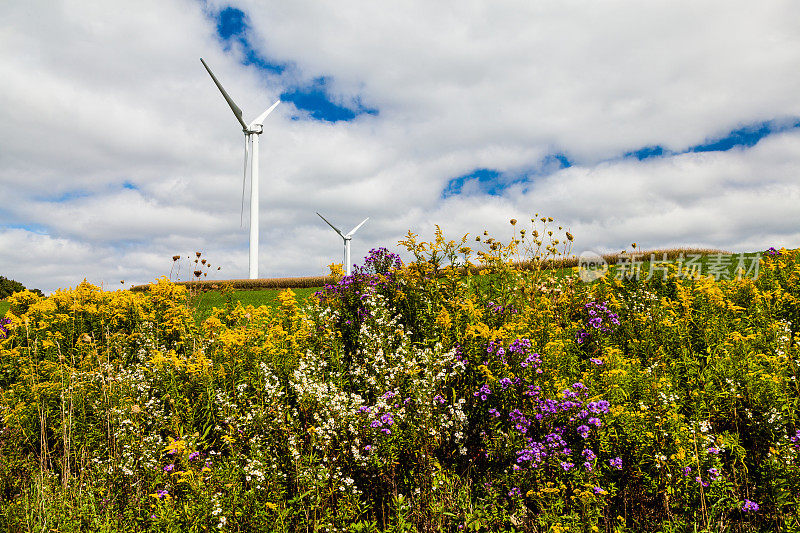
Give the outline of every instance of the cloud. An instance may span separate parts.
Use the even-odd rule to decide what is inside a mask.
[[[129,5],[36,1],[2,6],[0,72],[5,82],[0,87],[0,273],[49,291],[84,279],[146,282],[169,272],[172,255],[201,251],[230,278],[247,276],[247,227],[240,228],[242,145],[241,129],[198,60],[202,55],[250,120],[281,95],[313,88],[335,105],[359,112],[335,122],[325,121],[306,103],[285,102],[266,120],[261,141],[261,273],[270,276],[318,274],[341,256],[341,240],[314,215],[316,211],[347,228],[370,216],[352,243],[354,261],[376,245],[393,245],[410,229],[429,236],[438,223],[451,235],[487,229],[507,235],[509,218],[527,219],[534,212],[550,215],[572,228],[581,247],[617,249],[635,240],[652,246],[701,244],[739,250],[782,244],[797,246],[797,180],[800,158],[796,128],[772,130],[755,145],[701,153],[682,153],[748,126],[800,118],[799,32],[794,24],[800,9],[794,2],[614,2],[565,1],[440,4],[419,1],[396,4],[285,2],[149,0]],[[226,8],[243,10],[248,25],[236,39],[223,41],[217,32],[218,14]],[[448,185],[481,169],[497,177],[486,183],[465,180],[461,188]],[[625,155],[654,145],[663,148],[662,156],[640,159]]]

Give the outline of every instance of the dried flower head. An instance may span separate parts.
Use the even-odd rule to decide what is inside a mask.
[[[199,278],[201,276],[202,272],[200,270],[196,270],[193,272],[195,276]]]
[[[204,266],[205,265],[207,261],[205,260],[207,259],[202,259],[201,262]]]
[[[516,225],[517,221],[517,220],[512,218],[510,221],[510,223],[512,226]]]
[[[202,254],[199,250],[197,253],[196,251],[196,256],[199,258]]]
[[[567,240],[568,239],[570,242],[573,241],[574,237],[568,230],[566,233]]]

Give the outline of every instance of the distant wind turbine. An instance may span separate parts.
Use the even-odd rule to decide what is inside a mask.
[[[241,110],[227,93],[204,60],[200,58],[201,62],[224,97],[242,127],[245,137],[244,168],[242,198],[242,213],[244,204],[244,191],[248,168],[248,152],[253,155],[249,158],[251,179],[250,204],[249,268],[249,279],[258,279],[259,212],[259,162],[258,137],[263,131],[263,122],[281,101],[277,101],[248,125],[243,119]]]
[[[369,218],[369,216],[365,219],[346,234],[342,234],[340,230],[332,224],[319,213],[317,212],[318,216],[323,220],[338,234],[343,238],[344,244],[344,263],[346,267],[346,274],[351,275],[350,250],[350,242],[353,236],[357,231]]]

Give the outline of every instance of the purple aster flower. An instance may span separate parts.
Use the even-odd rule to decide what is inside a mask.
[[[170,464],[162,468],[166,472],[170,472],[174,470],[174,465],[172,464]]]
[[[537,396],[541,394],[541,389],[539,386],[529,385],[524,393],[524,395],[534,397],[532,396]]]
[[[707,453],[717,455],[719,455],[720,451],[718,448],[714,447],[710,447],[709,449],[708,447]]]
[[[433,398],[434,401],[440,403],[438,404],[443,404],[447,401],[445,399],[442,395],[438,394]]]
[[[593,364],[598,365],[602,365],[603,363],[602,359],[596,358],[591,358],[590,360]]]
[[[159,499],[163,499],[165,497],[169,494],[167,490],[162,490],[164,489],[160,490],[157,490],[156,493]]]
[[[488,396],[492,394],[492,392],[490,388],[489,388],[487,384],[484,384],[479,390],[473,393],[474,396],[480,396],[481,400],[484,401],[488,398]]]
[[[494,408],[490,408],[488,411],[490,415],[491,415],[496,418],[501,416],[501,415],[498,410]]]
[[[590,429],[587,425],[582,425],[577,428],[578,435],[579,434],[582,438],[586,439],[589,435]]]
[[[687,466],[682,469],[682,472],[684,476],[688,476],[691,472],[692,470],[691,468]]]
[[[561,462],[560,464],[562,468],[564,471],[568,471],[574,467],[574,464],[570,462]]]
[[[511,497],[519,497],[521,496],[521,492],[519,488],[518,487],[514,487],[509,491],[508,495]]]
[[[7,338],[8,336],[9,331],[7,327],[6,326],[12,322],[11,319],[7,318],[0,318],[0,339]]]
[[[760,509],[757,503],[748,499],[745,499],[744,505],[742,506],[742,510],[746,512],[756,512]]]
[[[622,461],[620,457],[615,457],[617,458],[610,459],[609,462],[610,466],[611,466],[619,470],[623,469],[622,468]]]
[[[200,456],[200,453],[196,451],[190,454],[188,458],[189,461],[193,461]]]

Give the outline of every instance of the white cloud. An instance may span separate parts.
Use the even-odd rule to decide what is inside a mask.
[[[372,217],[353,240],[354,261],[376,245],[393,245],[409,228],[429,236],[437,222],[451,235],[488,229],[505,235],[509,217],[525,219],[538,210],[570,226],[581,247],[617,249],[635,240],[651,246],[700,244],[738,250],[783,244],[797,246],[800,145],[796,131],[771,136],[754,147],[721,153],[692,153],[640,161],[619,158],[624,152],[655,144],[677,152],[746,124],[800,115],[800,32],[795,24],[800,8],[795,2],[585,1],[374,4],[362,2],[231,2],[247,12],[251,23],[249,36],[266,59],[291,65],[281,76],[241,65],[237,47],[225,53],[202,3],[188,0],[152,0],[131,4],[39,0],[2,6],[0,15],[0,195],[0,274],[49,290],[83,279],[144,282],[169,272],[172,254],[200,250],[230,278],[247,276],[247,230],[240,227],[242,140],[238,125],[197,59],[203,56],[250,119],[292,84],[328,75],[335,100],[345,104],[359,100],[380,113],[334,124],[292,119],[293,105],[285,103],[268,118],[262,138],[261,256],[262,275],[318,274],[341,255],[341,240],[314,215],[316,210],[347,229],[368,215]],[[512,174],[531,172],[529,182],[509,187],[501,198],[476,194],[440,199],[448,179],[485,167]],[[563,151],[575,166],[540,177],[544,157]],[[44,228],[47,236],[18,228]],[[210,2],[209,12],[227,4]]]

